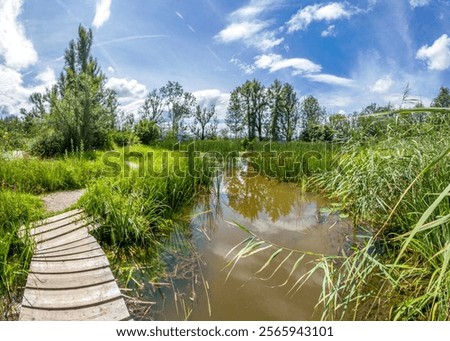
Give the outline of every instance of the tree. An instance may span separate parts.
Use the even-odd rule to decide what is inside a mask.
[[[166,108],[168,113],[170,128],[176,135],[178,137],[180,136],[184,128],[183,123],[183,119],[190,116],[195,108],[196,102],[195,97],[190,93],[184,91],[182,86],[177,82],[170,81],[159,90],[162,97],[165,101]]]
[[[431,104],[432,107],[450,108],[450,92],[448,87],[444,87],[442,86],[439,91],[438,95],[434,98]]]
[[[300,116],[299,113],[299,103],[296,92],[291,84],[285,83],[282,88],[281,94],[282,102],[282,109],[279,121],[280,127],[280,137],[287,141],[291,141],[294,137],[295,132],[296,132]]]
[[[311,96],[307,96],[302,102],[300,106],[300,115],[302,122],[302,131],[301,138],[306,141],[320,140],[320,129],[317,128],[322,122],[325,116],[326,112],[324,108],[320,106],[318,101],[315,97]]]
[[[76,147],[82,147],[86,149],[101,148],[107,147],[109,143],[108,136],[114,127],[116,112],[118,104],[115,92],[105,87],[106,78],[102,72],[96,60],[91,54],[93,39],[92,30],[87,29],[80,25],[78,29],[78,37],[76,43],[73,39],[64,53],[64,68],[57,83],[42,96],[33,93],[31,99],[34,105],[33,109],[39,116],[44,116],[50,130],[49,136],[52,140],[52,150],[61,152]],[[56,143],[59,143],[59,148],[53,148]],[[47,105],[49,112],[44,111]]]
[[[247,81],[242,85],[233,90],[230,99],[228,110],[229,121],[236,121],[239,117],[245,119],[245,124],[247,128],[248,136],[247,134],[249,140],[253,140],[257,135],[260,140],[264,138],[263,131],[266,115],[267,101],[265,96],[266,92],[265,87],[258,81],[255,79],[252,81]]]
[[[238,91],[233,91],[231,94],[228,109],[226,115],[225,122],[229,130],[231,135],[235,138],[240,138],[242,135],[245,128],[245,124],[244,120],[243,113],[240,106],[241,105]]]
[[[138,111],[142,118],[147,119],[153,121],[158,125],[162,124],[163,119],[163,115],[165,104],[165,100],[161,91],[162,90],[154,89],[150,92],[149,92],[142,107]]]
[[[275,80],[270,86],[267,91],[267,95],[268,99],[267,100],[269,108],[270,116],[269,130],[270,138],[275,141],[278,141],[280,138],[280,122],[283,111],[282,84],[279,80]]]
[[[191,126],[191,130],[194,135],[199,139],[203,140],[206,138],[212,138],[216,137],[217,133],[217,126],[218,124],[214,105],[210,106],[209,111],[206,107],[202,108],[198,105],[194,114],[194,121]]]

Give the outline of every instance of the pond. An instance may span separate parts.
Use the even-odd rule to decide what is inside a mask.
[[[148,290],[146,297],[158,303],[152,307],[154,320],[307,320],[318,319],[314,309],[318,302],[322,280],[321,272],[316,272],[295,294],[287,294],[295,281],[313,267],[316,256],[307,256],[299,263],[288,282],[284,285],[298,257],[291,257],[283,263],[283,252],[261,273],[255,274],[267,261],[276,248],[260,252],[239,261],[230,273],[232,266],[225,267],[232,257],[227,253],[250,235],[238,227],[236,223],[244,226],[263,239],[286,248],[328,255],[337,255],[352,245],[352,226],[349,220],[325,209],[331,206],[331,202],[318,195],[304,193],[294,184],[278,182],[241,169],[229,177],[217,179],[215,189],[212,193],[201,197],[192,209],[192,218],[187,236],[174,235],[170,247],[175,252],[168,252],[166,258],[171,276],[167,280],[171,285]],[[270,275],[282,263],[275,275]]]

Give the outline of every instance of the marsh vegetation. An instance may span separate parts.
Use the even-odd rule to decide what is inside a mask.
[[[175,81],[150,92],[138,113],[125,113],[119,110],[116,94],[105,87],[106,77],[91,54],[92,32],[80,26],[77,41],[72,41],[64,55],[65,66],[57,85],[43,93],[31,95],[33,109],[0,119],[0,308],[2,319],[16,318],[33,246],[29,241],[18,237],[19,227],[47,216],[39,195],[57,191],[86,188],[86,193],[77,204],[102,225],[95,233],[110,258],[124,292],[136,303],[136,318],[154,318],[151,304],[141,303],[170,285],[178,318],[206,318],[194,310],[198,304],[206,304],[209,315],[225,319],[233,316],[213,312],[220,303],[209,285],[213,277],[225,283],[227,277],[233,280],[232,292],[240,289],[242,277],[232,278],[243,262],[252,262],[245,270],[248,288],[265,288],[260,295],[270,295],[270,287],[276,287],[275,300],[286,294],[295,298],[288,304],[294,311],[304,288],[315,282],[314,300],[308,303],[310,310],[298,318],[347,319],[450,320],[450,176],[450,97],[448,88],[443,86],[428,108],[413,97],[408,86],[400,104],[380,106],[372,104],[353,114],[328,114],[313,96],[299,97],[290,84],[276,81],[266,87],[257,80],[250,80],[232,90],[227,115],[220,125],[214,106],[199,107],[194,96]],[[289,218],[290,213],[298,219],[314,219],[306,234]],[[208,268],[208,258],[213,258],[215,248],[221,248],[221,256]],[[331,225],[325,227],[321,218],[328,211]],[[350,220],[352,228],[333,229]],[[261,217],[267,218],[263,229],[257,229]],[[338,243],[329,248],[321,248],[328,240]],[[253,318],[276,318],[260,312]],[[229,266],[220,273],[218,262]],[[310,207],[308,212],[297,209],[303,205]],[[277,285],[267,280],[272,278],[280,280]],[[278,204],[291,200],[289,207]],[[258,284],[257,276],[266,279]],[[322,239],[313,241],[317,233]]]

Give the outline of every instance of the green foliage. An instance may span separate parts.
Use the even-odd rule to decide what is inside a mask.
[[[41,154],[49,156],[83,146],[86,150],[107,148],[111,147],[111,141],[108,137],[110,132],[114,127],[116,111],[118,105],[115,93],[105,87],[105,78],[96,61],[91,54],[93,39],[92,31],[86,29],[80,25],[78,31],[78,38],[76,42],[72,40],[64,55],[65,66],[58,82],[42,96],[32,95],[32,100],[35,105],[33,110],[43,117],[50,131],[57,132],[58,136],[52,133],[40,139],[35,148]],[[45,112],[45,103],[49,105],[49,113]]]
[[[89,181],[102,175],[103,167],[99,160],[91,160],[81,157],[68,157],[63,159],[53,160],[23,159],[4,161],[0,162],[0,183],[1,189],[6,189],[23,192],[38,194],[60,190],[78,189],[84,187]]]
[[[137,124],[135,127],[135,132],[136,136],[140,139],[141,143],[148,145],[153,142],[159,139],[161,135],[161,132],[157,125],[155,121],[153,121],[146,119],[141,119]]]
[[[21,225],[43,217],[43,205],[41,200],[34,196],[6,190],[0,190],[0,294],[1,298],[0,303],[0,309],[1,319],[16,319],[18,311],[14,311],[14,303],[19,300],[20,288],[24,286],[27,275],[27,271],[32,254],[32,245],[28,240],[20,238],[18,232]]]

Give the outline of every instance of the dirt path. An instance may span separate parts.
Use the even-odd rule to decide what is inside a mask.
[[[78,201],[81,196],[85,193],[85,189],[80,189],[80,190],[57,192],[42,196],[42,198],[45,207],[48,212],[55,212],[67,209]]]

